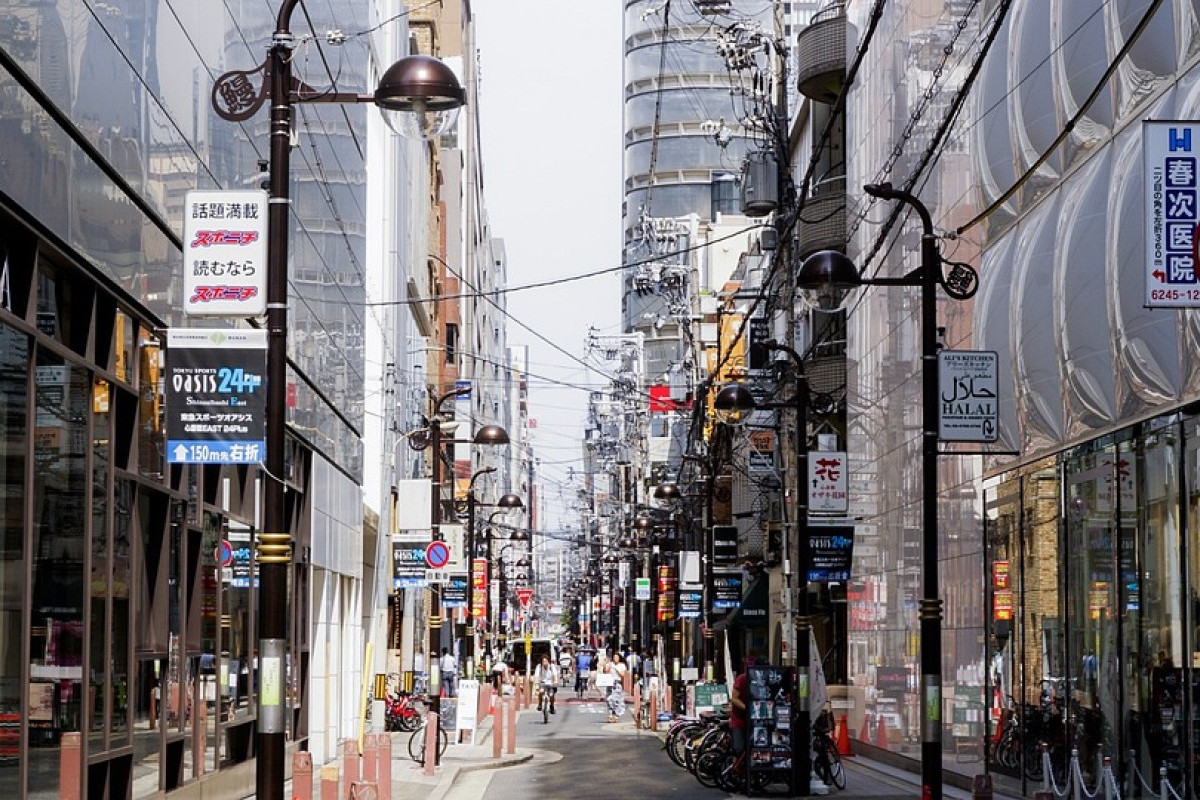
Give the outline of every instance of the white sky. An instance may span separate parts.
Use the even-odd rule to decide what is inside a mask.
[[[621,3],[614,0],[478,0],[474,3],[480,64],[480,120],[485,198],[493,234],[506,242],[509,287],[569,277],[620,265],[622,177],[621,86]],[[558,491],[570,465],[579,473],[587,388],[597,388],[599,378],[518,324],[523,323],[578,358],[582,358],[589,324],[607,336],[619,332],[620,280],[616,273],[508,294],[509,343],[530,346],[530,416],[539,422],[532,434],[544,499],[542,527],[551,531],[579,517],[562,513],[570,498]],[[539,378],[549,378],[585,387],[579,390],[557,387]]]

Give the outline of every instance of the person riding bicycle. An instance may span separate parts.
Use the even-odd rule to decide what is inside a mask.
[[[543,655],[541,662],[534,671],[534,680],[538,687],[538,711],[542,710],[544,702],[549,702],[549,713],[555,714],[555,699],[559,677],[558,667],[550,662],[549,655]]]

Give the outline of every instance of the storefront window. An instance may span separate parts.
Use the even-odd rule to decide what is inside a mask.
[[[105,750],[105,731],[113,679],[108,673],[110,661],[108,654],[110,628],[108,614],[108,604],[111,587],[110,543],[108,519],[110,432],[111,417],[109,411],[111,386],[106,381],[97,380],[93,387],[92,409],[93,415],[92,448],[93,452],[92,477],[93,496],[91,506],[92,511],[90,587],[90,626],[89,723],[89,754]]]
[[[29,794],[57,793],[59,789],[60,759],[71,755],[60,747],[64,733],[81,731],[84,704],[83,653],[85,532],[89,524],[87,454],[90,447],[86,424],[93,383],[86,372],[47,350],[39,350],[35,367],[37,379],[35,415],[31,613],[29,637],[30,667],[28,735],[30,747]]]
[[[21,731],[22,665],[20,661],[25,584],[23,579],[25,552],[25,478],[28,423],[27,374],[30,352],[28,336],[0,323],[0,491],[0,592],[0,687],[0,796],[15,797],[20,795],[20,745]]]

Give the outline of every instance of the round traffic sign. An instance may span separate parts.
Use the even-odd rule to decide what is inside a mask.
[[[228,567],[232,564],[233,558],[233,551],[231,543],[227,540],[222,540],[216,548],[215,557],[221,567]]]
[[[425,557],[427,565],[430,569],[442,569],[447,565],[450,559],[450,551],[449,546],[444,542],[436,541],[429,544],[425,551]]]

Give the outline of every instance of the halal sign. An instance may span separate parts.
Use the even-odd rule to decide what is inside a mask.
[[[998,438],[998,355],[990,351],[964,351],[944,350],[939,353],[938,369],[939,395],[938,399],[939,419],[938,438],[945,441],[974,442],[995,442]]]

